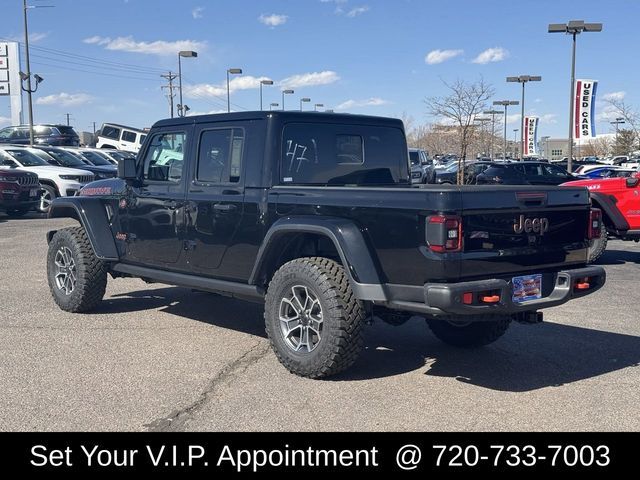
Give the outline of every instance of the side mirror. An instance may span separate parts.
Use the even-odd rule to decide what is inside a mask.
[[[125,158],[118,161],[118,178],[126,180],[133,180],[137,179],[136,162],[136,158]]]
[[[626,187],[629,188],[635,188],[640,182],[640,178],[636,177],[630,177],[626,178]]]

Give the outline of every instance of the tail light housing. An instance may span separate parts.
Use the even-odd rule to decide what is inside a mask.
[[[588,233],[588,239],[591,240],[600,238],[602,229],[603,228],[602,221],[602,211],[597,208],[591,208],[590,213]]]
[[[434,215],[427,217],[426,228],[426,241],[429,248],[433,251],[439,253],[456,252],[462,250],[462,218],[454,215]]]

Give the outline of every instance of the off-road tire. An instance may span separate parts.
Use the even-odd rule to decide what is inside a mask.
[[[601,234],[599,238],[592,240],[588,252],[589,257],[588,260],[589,263],[593,263],[597,261],[604,253],[606,249],[608,241],[608,234],[606,229],[603,224],[601,230]]]
[[[351,288],[348,277],[343,267],[335,261],[320,257],[307,257],[293,260],[280,267],[272,277],[265,298],[265,317],[266,331],[273,349],[278,359],[290,372],[304,377],[319,378],[334,375],[348,368],[355,362],[363,347],[363,328],[365,313],[361,302],[357,300]],[[314,349],[308,352],[295,352],[285,341],[285,336],[281,329],[280,313],[281,303],[293,288],[298,285],[306,286],[318,298],[322,311],[323,326],[321,338]]]
[[[21,217],[25,215],[29,212],[29,209],[21,208],[17,208],[15,209],[10,209],[6,210],[7,215],[13,218],[16,218]]]
[[[63,310],[75,313],[88,311],[94,308],[102,299],[105,293],[107,281],[107,269],[105,263],[96,257],[86,233],[83,227],[75,227],[58,230],[50,241],[47,259],[47,277],[51,293],[56,304]],[[55,277],[57,272],[55,261],[57,252],[64,247],[68,249],[75,264],[76,280],[75,287],[68,295],[57,286]]]
[[[469,348],[484,346],[493,343],[505,334],[511,322],[510,316],[483,315],[479,315],[468,318],[462,317],[441,317],[427,318],[426,320],[429,327],[435,336],[446,344],[458,347]]]

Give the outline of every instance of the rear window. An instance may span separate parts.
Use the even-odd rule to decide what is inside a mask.
[[[34,133],[38,135],[47,136],[54,135],[52,134],[57,134],[57,132],[54,132],[52,128],[48,126],[40,126],[36,125],[35,127],[34,125]],[[27,133],[30,130],[26,129]]]
[[[118,128],[107,125],[105,125],[102,129],[100,135],[104,137],[113,139],[118,140],[120,137],[120,129]]]
[[[406,144],[402,130],[391,127],[378,127],[362,125],[310,124],[289,124],[284,126],[280,169],[281,183],[286,184],[343,185],[382,185],[402,183],[408,183],[409,169]]]
[[[410,161],[412,165],[416,165],[420,164],[419,153],[418,151],[409,151],[409,155]]]
[[[63,135],[73,136],[77,136],[77,134],[73,128],[74,127],[66,126],[56,126],[57,130]]]

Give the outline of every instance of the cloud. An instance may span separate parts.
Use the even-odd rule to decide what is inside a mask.
[[[217,109],[206,111],[190,111],[188,112],[188,116],[206,115],[215,114],[228,113],[226,108],[224,109]],[[232,112],[235,110],[231,110]]]
[[[336,72],[332,71],[324,71],[320,72],[316,72],[293,75],[282,80],[278,83],[279,86],[285,88],[297,88],[321,85],[325,85],[333,83],[340,79]]]
[[[507,117],[507,124],[519,124],[520,120],[520,115],[519,113],[517,114],[508,114]]]
[[[540,98],[536,98],[534,101],[534,103],[541,103],[544,101]]]
[[[501,61],[505,59],[509,56],[509,52],[505,49],[501,47],[496,47],[487,49],[480,53],[472,62],[479,64],[485,64],[493,62],[497,62]]]
[[[610,104],[603,104],[599,101],[596,106],[596,121],[601,122],[607,122],[615,120],[618,117],[620,117],[620,111],[614,106]]]
[[[346,110],[354,108],[362,107],[379,106],[389,104],[390,102],[381,98],[377,97],[373,97],[363,100],[355,100],[351,99],[344,102],[335,107],[336,110]]]
[[[203,7],[197,6],[199,7],[195,7],[191,12],[193,18],[195,19],[199,19],[203,18],[203,11],[206,9]]]
[[[36,104],[41,105],[55,105],[67,107],[68,106],[76,106],[85,104],[90,102],[94,99],[92,96],[85,93],[79,93],[71,94],[64,92],[41,97],[36,100]]]
[[[626,95],[626,91],[615,91],[617,92],[612,92],[605,94],[600,98],[605,101],[609,100],[620,101],[624,99]]]
[[[9,125],[11,124],[11,118],[7,117],[4,117],[0,116],[0,126]]]
[[[346,16],[350,18],[354,18],[370,10],[370,7],[366,5],[362,6],[353,8],[346,13]]]
[[[437,64],[441,63],[462,54],[464,50],[458,49],[451,49],[443,50],[437,49],[429,52],[425,57],[425,62],[430,65]]]
[[[199,84],[183,86],[183,94],[187,97],[191,98],[204,96],[207,97],[215,97],[226,96],[227,89],[226,82],[223,84]],[[230,92],[259,88],[261,80],[268,80],[268,77],[238,76],[230,79],[229,86]]]
[[[28,34],[30,43],[37,43],[47,37],[51,32],[32,32]],[[24,35],[18,34],[12,34],[7,36],[3,36],[6,40],[18,42],[24,42]]]
[[[103,46],[108,50],[147,54],[161,56],[175,56],[179,51],[188,50],[202,51],[206,46],[206,42],[187,40],[170,41],[158,40],[150,42],[140,41],[135,41],[132,36],[114,38],[97,36],[93,36],[83,40],[84,43]]]
[[[541,116],[540,117],[540,123],[545,124],[556,124],[558,123],[557,118],[558,114],[548,113],[550,114],[545,114]]]
[[[265,25],[273,28],[280,25],[286,23],[289,17],[287,15],[275,14],[271,14],[267,15],[263,14],[258,17],[259,21]]]

